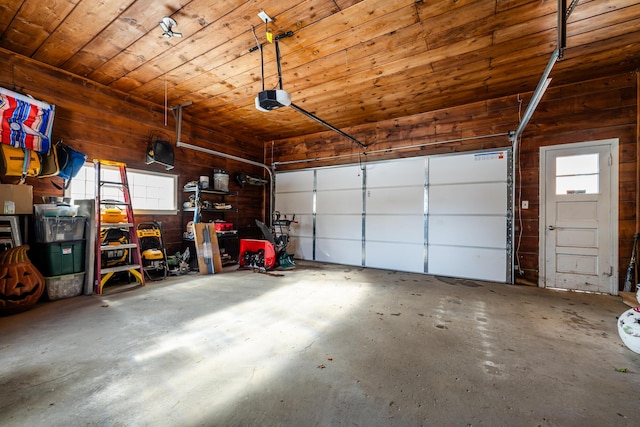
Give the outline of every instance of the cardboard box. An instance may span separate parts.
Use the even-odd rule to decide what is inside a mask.
[[[33,187],[29,185],[0,184],[0,214],[6,215],[25,214],[33,214]]]

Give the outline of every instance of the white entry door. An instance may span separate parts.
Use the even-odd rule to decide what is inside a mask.
[[[617,139],[541,148],[541,167],[540,248],[541,286],[565,289],[617,294],[617,149]]]

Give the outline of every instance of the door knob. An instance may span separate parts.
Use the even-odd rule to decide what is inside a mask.
[[[552,231],[556,229],[555,226],[551,225],[550,225],[546,228],[550,231]]]

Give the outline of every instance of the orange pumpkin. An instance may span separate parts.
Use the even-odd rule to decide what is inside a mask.
[[[26,310],[35,305],[43,293],[45,285],[45,280],[41,273],[36,269],[27,257],[28,244],[14,248],[12,248],[0,253],[0,314],[10,314]]]

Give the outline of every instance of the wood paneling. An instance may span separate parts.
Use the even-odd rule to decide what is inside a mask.
[[[631,73],[549,88],[520,140],[520,173],[516,172],[518,190],[521,195],[520,200],[529,200],[529,209],[522,211],[522,234],[518,256],[527,283],[538,283],[539,181],[539,148],[544,146],[613,138],[619,138],[620,161],[619,168],[619,260],[618,271],[622,282],[630,254],[629,249],[635,228],[636,170],[636,122],[637,108],[636,75]],[[352,135],[366,142],[374,134],[378,142],[384,134],[384,144],[376,143],[368,154],[360,152],[342,138],[326,132],[274,141],[267,147],[279,169],[295,169],[328,164],[345,164],[363,161],[427,155],[511,146],[506,136],[476,139],[472,138],[512,130],[517,127],[519,110],[526,107],[530,94],[521,94],[402,118],[351,128]],[[445,142],[457,138],[466,140]],[[378,148],[390,151],[375,152]]]
[[[557,2],[553,0],[468,0],[446,1],[386,0],[249,0],[173,0],[169,3],[152,0],[60,0],[44,6],[37,0],[5,0],[0,7],[0,47],[32,58],[160,106],[193,102],[188,114],[204,123],[215,119],[216,129],[227,129],[265,141],[307,135],[325,130],[317,123],[288,108],[266,114],[255,109],[254,98],[262,88],[260,53],[249,49],[263,43],[266,89],[278,86],[274,46],[266,41],[266,27],[257,15],[262,9],[275,20],[268,25],[275,37],[291,30],[295,35],[281,40],[283,87],[291,93],[294,102],[337,128],[348,130],[355,127],[532,91],[557,44]],[[565,58],[555,65],[552,76],[556,85],[634,71],[640,67],[640,5],[635,0],[613,1],[580,0],[568,20]],[[164,38],[158,23],[166,15],[176,19],[182,38]],[[370,145],[385,146],[384,135],[373,133],[366,136]]]
[[[154,105],[81,78],[45,66],[32,60],[0,50],[0,62],[6,66],[0,67],[0,86],[25,92],[39,99],[57,105],[53,131],[53,140],[61,139],[66,143],[86,154],[89,161],[95,158],[122,161],[130,168],[164,172],[164,168],[158,165],[145,165],[145,154],[152,132],[162,132],[169,136],[174,146],[175,168],[167,173],[178,174],[180,188],[189,181],[196,180],[202,175],[212,176],[214,169],[227,169],[230,173],[230,190],[239,192],[238,202],[240,211],[238,225],[243,232],[256,235],[255,218],[265,219],[265,187],[253,186],[240,187],[233,178],[237,172],[245,172],[252,176],[263,177],[264,171],[258,167],[191,150],[175,147],[175,122],[172,115],[168,113],[168,125],[164,127],[164,112]],[[244,138],[231,132],[222,133],[203,123],[191,119],[186,109],[182,132],[182,141],[255,161],[262,162],[262,143],[252,138]],[[183,229],[182,213],[173,216],[159,215],[154,217],[141,215],[136,218],[137,222],[156,220],[162,221],[165,241],[170,251],[180,250],[182,244]],[[41,204],[41,195],[62,195],[51,183],[61,184],[60,178],[29,178],[26,183],[34,186],[34,201]],[[181,209],[182,195],[180,190],[178,198]],[[3,182],[12,182],[10,178],[2,177]]]

